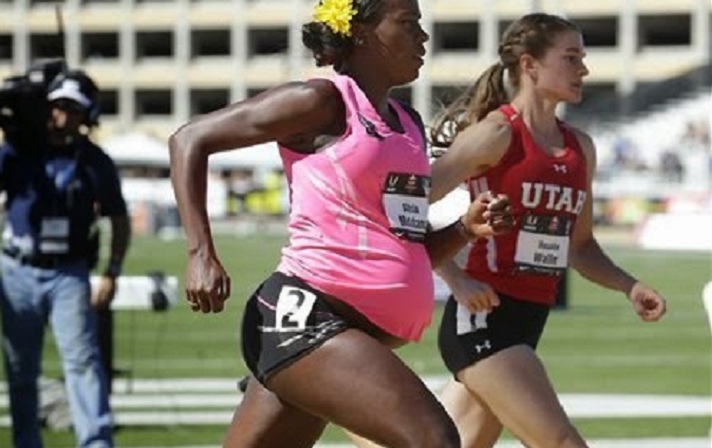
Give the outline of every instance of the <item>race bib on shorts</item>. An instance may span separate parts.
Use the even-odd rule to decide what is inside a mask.
[[[515,268],[517,272],[522,273],[553,275],[560,275],[568,266],[569,237],[572,222],[568,217],[530,214],[524,217],[517,241],[515,256]]]
[[[389,230],[399,237],[407,240],[420,243],[424,242],[427,229],[428,217],[428,198],[431,182],[430,177],[405,173],[389,173],[386,179],[383,192],[383,206],[389,222]]]

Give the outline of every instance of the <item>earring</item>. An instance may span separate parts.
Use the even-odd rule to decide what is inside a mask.
[[[356,37],[354,40],[354,44],[357,46],[363,46],[365,42],[363,38],[361,37]]]

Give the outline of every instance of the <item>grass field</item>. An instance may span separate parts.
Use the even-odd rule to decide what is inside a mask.
[[[662,322],[648,325],[639,321],[623,297],[589,283],[574,273],[570,275],[568,308],[552,313],[539,351],[559,392],[667,394],[710,396],[712,366],[709,328],[701,300],[702,287],[712,278],[712,261],[709,254],[643,251],[620,245],[605,245],[608,252],[615,261],[655,287],[667,297],[669,310]],[[182,304],[167,312],[123,311],[115,313],[115,363],[117,368],[130,369],[134,378],[227,377],[238,378],[246,372],[240,357],[237,332],[243,300],[275,266],[284,237],[266,235],[247,237],[220,236],[216,238],[220,254],[232,277],[233,295],[224,313],[212,315],[193,314]],[[710,432],[710,418],[668,418],[638,419],[587,419],[576,422],[586,437],[703,437]],[[116,434],[119,446],[169,446],[218,444],[224,427],[125,427]],[[125,273],[137,276],[156,269],[182,278],[185,264],[183,241],[163,241],[151,238],[135,238],[126,263]],[[435,328],[433,324],[420,344],[412,344],[399,350],[400,354],[418,374],[445,374],[435,346]],[[43,372],[49,377],[59,377],[60,369],[52,339],[47,337]],[[44,435],[47,448],[67,447],[73,444],[71,433],[46,431]],[[324,440],[344,440],[339,430],[330,428]],[[0,429],[0,446],[9,446],[9,429]],[[438,323],[441,310],[437,306],[433,322]]]

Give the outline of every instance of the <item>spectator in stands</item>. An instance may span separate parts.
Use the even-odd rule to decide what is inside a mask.
[[[682,182],[684,175],[684,168],[679,154],[673,150],[665,150],[660,156],[660,170],[664,181],[674,183],[678,183]]]
[[[249,193],[255,188],[252,170],[242,169],[236,169],[229,173],[229,197],[231,201],[231,205],[229,207],[229,215],[236,216],[245,212],[245,200]]]
[[[3,351],[10,398],[13,445],[19,448],[42,447],[38,414],[38,386],[45,324],[50,323],[60,354],[77,447],[109,448],[113,446],[112,421],[109,405],[106,373],[102,367],[98,345],[95,309],[108,308],[116,290],[116,280],[120,273],[130,234],[129,221],[117,171],[112,161],[86,134],[98,121],[98,88],[84,72],[77,70],[59,74],[50,84],[48,91],[49,110],[46,141],[41,141],[37,147],[24,147],[8,140],[0,148],[0,186],[7,195],[0,288],[0,309],[2,313]],[[97,255],[96,221],[101,216],[110,217],[112,229],[111,256],[94,295],[90,293],[89,274]],[[28,129],[29,133],[44,135],[42,130]]]
[[[195,120],[180,128],[170,139],[171,176],[188,244],[188,266],[185,280],[187,299],[193,311],[221,312],[231,289],[230,279],[219,260],[210,231],[205,202],[207,158],[212,153],[277,140],[291,194],[290,242],[283,250],[280,266],[247,301],[242,327],[243,356],[253,375],[223,443],[230,447],[308,447],[313,445],[329,421],[389,446],[443,448],[460,447],[458,433],[440,403],[410,369],[390,349],[419,338],[430,320],[433,304],[432,264],[451,256],[469,240],[508,228],[507,201],[482,194],[460,219],[438,232],[426,231],[430,172],[420,118],[414,110],[388,97],[390,88],[415,81],[422,65],[428,36],[420,26],[420,9],[416,0],[321,0],[316,8],[314,21],[303,26],[303,40],[320,66],[332,65],[336,73],[332,77],[285,84]]]
[[[621,136],[617,136],[614,141],[612,147],[614,158],[613,162],[615,167],[619,169],[631,168],[636,158],[636,149],[632,142],[628,138]]]
[[[707,150],[710,144],[710,138],[708,126],[703,120],[698,121],[692,121],[688,122],[681,140],[681,146],[684,151]]]
[[[510,197],[517,224],[513,232],[473,242],[462,269],[453,263],[443,264],[438,271],[454,293],[447,301],[440,328],[439,346],[444,362],[454,377],[444,389],[441,399],[457,424],[465,448],[493,447],[505,427],[527,447],[553,447],[582,448],[588,446],[566,415],[535,350],[556,295],[558,282],[569,265],[595,283],[625,294],[642,321],[656,321],[665,313],[665,301],[659,294],[617,266],[605,254],[592,234],[592,181],[597,160],[591,137],[557,119],[555,111],[559,102],[580,102],[584,76],[588,75],[581,32],[574,23],[554,15],[536,13],[520,17],[506,29],[499,47],[499,61],[486,71],[464,95],[448,107],[432,128],[431,140],[435,146],[450,147],[432,166],[433,186],[430,197],[434,202],[466,181],[472,197],[489,189]],[[511,99],[505,86],[505,73],[514,90]]]

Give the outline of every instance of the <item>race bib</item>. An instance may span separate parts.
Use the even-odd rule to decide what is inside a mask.
[[[316,299],[316,295],[309,291],[295,287],[289,286],[284,286],[280,292],[276,308],[276,330],[280,332],[289,331],[302,331],[306,328],[308,318],[312,311]]]
[[[389,222],[389,230],[400,238],[419,243],[424,242],[427,229],[428,209],[428,197],[430,189],[430,177],[404,173],[390,173],[386,178],[383,193],[383,206]]]
[[[44,217],[41,222],[39,238],[39,249],[40,253],[57,255],[69,253],[69,219],[66,217]]]
[[[551,275],[560,275],[568,267],[569,236],[571,229],[571,221],[568,217],[539,215],[529,214],[524,219],[518,237],[515,255],[515,268],[517,272]]]
[[[484,311],[478,312],[474,314],[470,313],[468,309],[462,305],[458,303],[456,315],[456,334],[461,335],[475,332],[478,330],[488,328],[487,318],[490,312]]]

